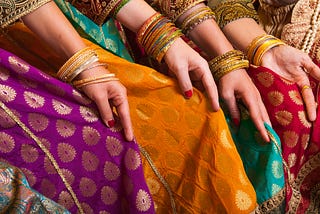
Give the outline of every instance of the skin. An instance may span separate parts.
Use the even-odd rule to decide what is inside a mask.
[[[49,2],[31,13],[23,17],[24,23],[35,33],[46,42],[66,60],[78,51],[85,47],[85,45],[78,34],[61,12],[54,2]],[[218,99],[218,91],[207,63],[201,56],[186,44],[180,37],[171,46],[165,54],[164,59],[170,69],[176,76],[181,89],[184,94],[192,89],[191,79],[202,83],[207,93],[214,111],[220,110]],[[131,122],[126,90],[124,86],[118,81],[111,81],[109,82],[87,85],[82,88],[85,94],[96,103],[102,119],[107,126],[110,121],[114,121],[113,115],[111,110],[111,106],[115,106],[123,126],[126,139],[129,141],[133,140],[134,136]],[[155,10],[142,0],[132,0],[120,10],[116,18],[123,24],[136,33],[146,20],[156,12]],[[100,66],[83,72],[79,75],[78,79],[88,78],[101,75],[109,72],[106,68]],[[137,11],[145,11],[142,13],[137,13]]]
[[[227,105],[232,118],[235,123],[240,121],[240,113],[237,104],[237,100],[241,100],[245,104],[249,111],[251,117],[261,135],[265,141],[269,142],[269,138],[266,130],[264,126],[264,122],[271,124],[271,123],[259,92],[244,69],[238,69],[223,76],[218,83],[219,94]],[[213,19],[209,19],[196,26],[190,33],[189,36],[206,54],[213,58],[234,49],[232,45],[228,40],[219,27]],[[198,7],[204,7],[204,4],[199,4],[196,6],[189,10],[178,19],[178,23],[182,23],[184,19]]]
[[[297,49],[287,45],[282,45],[271,49],[262,56],[262,66],[269,68],[279,75],[295,83],[301,88],[306,85],[310,85],[307,72],[316,79],[320,81],[320,71],[319,67],[315,65],[309,56],[305,53]],[[227,24],[223,29],[223,31],[229,40],[231,41],[233,45],[241,50],[245,51],[246,48],[254,38],[266,33],[253,19],[247,18],[242,18]],[[316,112],[317,106],[314,95],[311,89],[301,90],[303,100],[305,104],[309,121],[315,121],[316,117]]]

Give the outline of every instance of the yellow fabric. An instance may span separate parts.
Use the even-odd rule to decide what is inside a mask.
[[[99,48],[98,53],[101,61],[108,63],[109,70],[115,73],[127,88],[132,119],[136,138],[139,144],[148,154],[152,160],[156,169],[163,177],[168,186],[164,185],[155,173],[146,159],[143,152],[143,160],[146,179],[154,200],[157,213],[173,213],[169,192],[172,192],[177,213],[250,213],[257,207],[255,192],[246,175],[240,158],[231,137],[222,111],[216,112],[211,111],[207,99],[198,91],[194,89],[194,96],[189,101],[183,98],[175,81],[149,68],[129,62]],[[31,64],[39,66],[52,74],[61,62],[55,64],[53,60],[57,60],[54,55],[50,56],[50,52],[39,43],[36,38],[31,36],[22,25],[15,25],[8,30],[7,36],[0,37],[0,46],[18,55],[24,59],[29,59]],[[20,41],[10,45],[6,38],[16,34],[15,39]],[[31,53],[38,53],[38,56],[27,56]],[[46,50],[45,54],[40,54],[41,50]],[[89,46],[93,44],[88,42]]]

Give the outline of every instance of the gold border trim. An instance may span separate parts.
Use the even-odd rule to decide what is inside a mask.
[[[78,209],[81,214],[84,214],[84,212],[77,197],[69,183],[68,183],[61,170],[58,164],[54,158],[49,151],[28,127],[15,115],[14,114],[1,100],[0,102],[0,106],[16,123],[33,139],[49,159],[53,165],[55,169],[59,175],[66,187],[70,193]]]

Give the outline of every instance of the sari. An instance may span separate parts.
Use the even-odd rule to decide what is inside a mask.
[[[317,119],[312,123],[306,118],[306,109],[303,103],[302,95],[298,85],[278,75],[273,71],[262,66],[258,67],[251,67],[248,72],[259,91],[269,114],[273,127],[281,139],[282,145],[282,154],[285,165],[285,173],[286,189],[285,198],[286,206],[285,213],[320,213],[320,204],[319,200],[320,194],[320,137],[319,126],[320,122],[319,118],[320,114],[319,107],[317,110]],[[311,29],[316,29],[312,26],[319,22],[313,23],[312,18],[316,13],[316,9],[319,4],[317,1],[310,0],[270,1],[261,0],[255,2],[256,12],[251,1],[235,1],[218,4],[211,1],[215,6],[216,11],[220,11],[219,21],[222,27],[232,21],[241,18],[248,17],[256,19],[265,30],[268,33],[280,38],[287,44],[299,49],[303,50],[304,42],[308,41],[306,34]],[[320,30],[314,32],[314,39],[311,44],[308,54],[319,67],[319,52]],[[319,82],[309,76],[311,87],[315,96],[316,102],[319,102]],[[231,14],[229,9],[234,5],[238,12]],[[243,8],[239,11],[240,6]]]

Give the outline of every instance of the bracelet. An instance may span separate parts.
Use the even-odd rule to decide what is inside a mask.
[[[100,83],[104,82],[115,81],[119,81],[119,79],[115,77],[115,74],[111,73],[107,73],[109,74],[100,75],[102,76],[88,78],[79,80],[73,82],[73,86],[77,88],[80,88],[87,85],[92,84]]]

